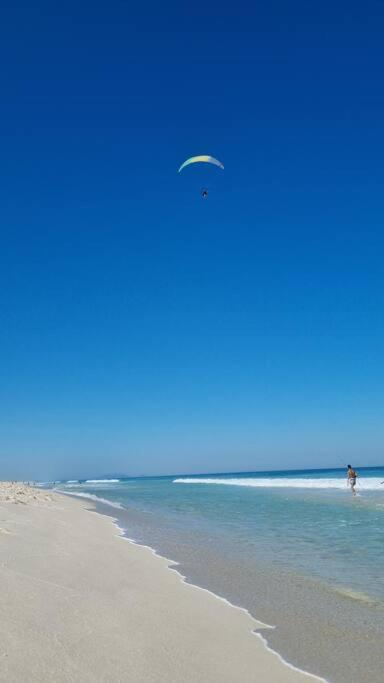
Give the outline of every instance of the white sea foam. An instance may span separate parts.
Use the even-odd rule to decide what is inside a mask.
[[[121,480],[117,479],[90,479],[85,482],[87,484],[93,483],[91,484],[98,483],[117,483]]]
[[[79,480],[68,480],[67,479],[66,484],[72,484],[76,483],[77,485],[78,481]]]
[[[85,493],[81,493],[65,491],[61,489],[55,489],[56,491],[65,495],[79,497],[92,500],[92,501],[102,503],[117,509],[125,509],[123,505],[118,502],[113,501],[97,496],[93,494]]]
[[[346,489],[347,485],[346,478],[296,478],[284,477],[269,478],[265,477],[255,478],[220,478],[176,478],[172,483],[195,484],[209,484],[238,486],[260,488],[292,488],[315,489]],[[384,494],[384,485],[381,483],[383,479],[373,477],[371,478],[367,477],[363,478],[358,477],[356,488],[360,490],[381,490]]]
[[[182,583],[191,588],[209,594],[232,609],[242,612],[248,615],[257,627],[251,631],[252,635],[260,639],[266,649],[279,659],[285,665],[290,669],[298,672],[307,675],[309,679],[323,683],[329,683],[326,679],[299,668],[292,664],[270,646],[267,637],[261,631],[274,630],[276,627],[261,621],[252,615],[248,609],[231,602],[226,598],[205,588],[191,582],[179,570],[174,568],[179,567],[179,562],[172,560],[167,557],[162,555],[153,547],[139,542],[131,538],[126,535],[126,530],[119,523],[116,519],[112,521],[119,531],[119,537],[123,540],[135,546],[147,549],[156,557],[165,560],[168,564],[168,570],[176,571]]]

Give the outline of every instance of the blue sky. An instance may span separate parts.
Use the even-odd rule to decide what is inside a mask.
[[[113,1],[109,3],[41,3],[3,8],[0,32],[1,75],[0,140],[0,469],[3,477],[54,478],[117,472],[139,474],[339,465],[347,458],[361,465],[383,463],[384,411],[383,127],[384,13],[383,3],[276,2],[216,4],[182,3],[142,6]],[[210,153],[222,159],[226,170],[189,168],[179,177],[176,169],[187,156]],[[209,184],[209,200],[200,199],[200,188]]]

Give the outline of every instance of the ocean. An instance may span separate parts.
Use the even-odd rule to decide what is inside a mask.
[[[189,581],[207,589],[250,611],[255,618],[274,627],[262,632],[268,644],[292,664],[336,682],[383,681],[384,623],[384,482],[384,467],[358,468],[357,495],[353,496],[346,484],[346,471],[339,469],[234,473],[184,476],[94,479],[55,483],[56,488],[68,494],[89,498],[97,504],[98,511],[112,516],[129,539],[149,546],[178,564],[174,567]]]

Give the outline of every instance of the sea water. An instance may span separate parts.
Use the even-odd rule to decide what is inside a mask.
[[[360,468],[355,495],[348,489],[345,470],[312,470],[238,473],[144,478],[123,478],[62,482],[57,487],[64,492],[89,498],[99,503],[104,513],[109,509],[129,538],[150,545],[160,553],[180,563],[180,571],[189,580],[211,590],[248,609],[257,618],[274,626],[275,630],[264,633],[270,645],[292,663],[336,681],[381,681],[384,640],[384,483],[384,468]]]

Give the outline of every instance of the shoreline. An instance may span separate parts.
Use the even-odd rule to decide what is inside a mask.
[[[199,586],[191,584],[174,568],[177,564],[162,557],[154,550],[128,539],[113,518],[82,502],[70,502],[67,496],[33,490],[31,500],[0,500],[2,534],[0,548],[2,559],[0,567],[2,619],[0,633],[4,680],[15,682],[19,680],[94,681],[120,680],[128,675],[131,681],[161,681],[167,679],[190,681],[264,681],[271,683],[325,680],[290,665],[268,646],[260,632],[267,626],[252,617],[246,609],[232,605],[229,601]],[[128,541],[127,545],[116,543],[117,538]],[[111,533],[110,521],[119,533]]]
[[[308,676],[321,683],[330,683],[326,679],[318,676],[317,675],[295,666],[288,661],[277,651],[270,647],[267,638],[259,631],[266,630],[274,630],[276,626],[267,624],[254,617],[247,608],[235,604],[231,602],[226,598],[208,589],[193,583],[175,567],[180,566],[180,563],[162,555],[154,548],[150,546],[136,541],[130,538],[125,534],[125,530],[119,526],[117,519],[112,518],[114,525],[121,532],[120,537],[133,545],[148,549],[155,557],[166,561],[168,569],[175,572],[182,583],[204,592],[223,602],[231,608],[243,612],[259,625],[257,629],[252,629],[251,633],[260,639],[266,649],[274,655],[286,666],[294,671]],[[95,509],[94,511],[105,516],[109,516]]]
[[[308,672],[319,680],[341,683],[364,680],[368,673],[372,682],[381,681],[383,604],[372,600],[343,586],[328,584],[318,577],[292,572],[285,567],[271,565],[269,556],[238,556],[232,550],[232,537],[227,541],[213,534],[209,544],[204,528],[196,534],[180,521],[179,528],[135,506],[134,501],[123,506],[114,501],[101,501],[99,495],[58,490],[65,495],[81,498],[103,516],[111,518],[127,539],[140,547],[147,547],[156,555],[168,561],[168,567],[179,574],[179,578],[188,585],[195,586],[224,601],[236,609],[244,610],[260,625],[257,632],[266,648],[281,658],[285,665],[301,672]]]
[[[261,631],[275,630],[276,626],[264,622],[260,620],[255,616],[245,607],[233,603],[225,597],[209,589],[194,583],[176,568],[180,566],[179,562],[163,555],[155,548],[145,543],[142,543],[128,536],[127,530],[120,525],[118,518],[101,509],[102,505],[114,509],[126,509],[121,504],[113,502],[95,495],[64,491],[59,489],[53,489],[59,494],[70,497],[81,498],[95,507],[85,509],[111,519],[113,524],[119,533],[118,536],[132,545],[147,549],[156,557],[166,561],[168,569],[177,574],[181,582],[186,585],[197,589],[212,596],[216,599],[223,602],[233,609],[243,612],[256,624],[258,624],[257,628],[251,630],[252,634],[260,639],[266,649],[275,656],[286,666],[290,669],[301,674],[305,674],[314,680],[323,683],[330,683],[327,679],[312,673],[293,664],[286,659],[276,650],[270,646],[267,638]]]

